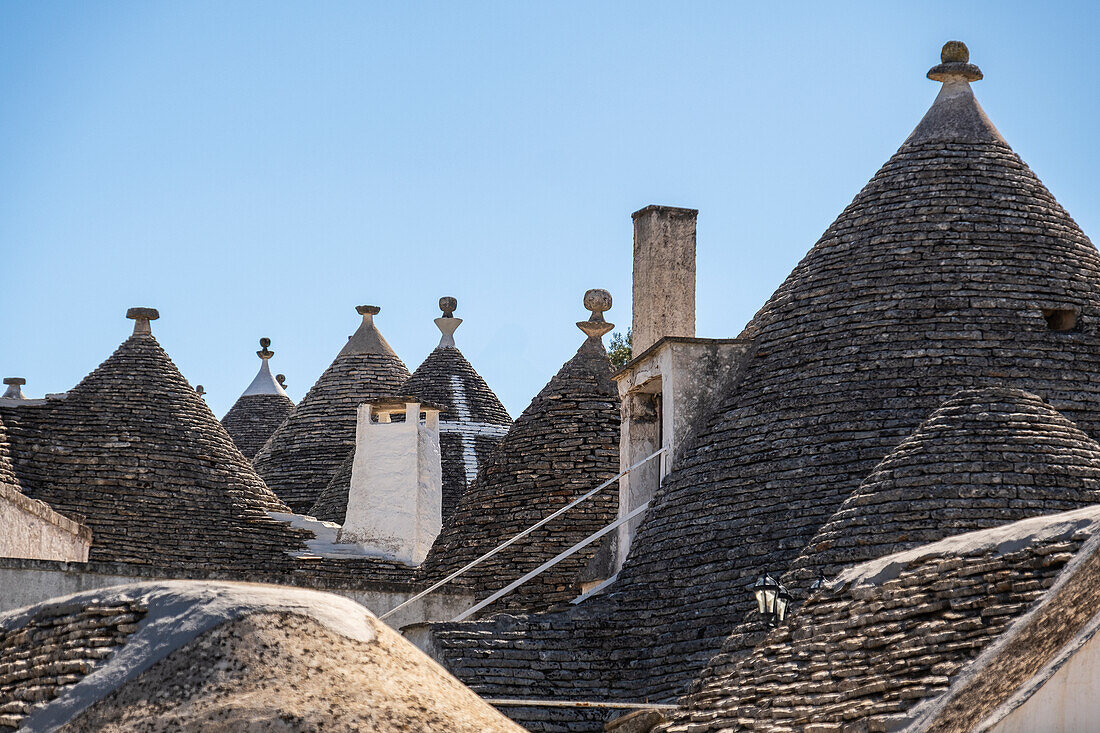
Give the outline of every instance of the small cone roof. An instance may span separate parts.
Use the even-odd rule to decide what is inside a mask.
[[[424,579],[435,580],[471,561],[618,472],[619,402],[607,355],[599,336],[589,337],[527,407],[479,473],[430,551],[423,567]],[[566,513],[457,579],[453,585],[480,596],[494,591],[613,521],[618,507],[617,491],[606,491]],[[489,607],[489,612],[510,609],[535,610],[576,597],[573,583],[597,549],[594,543]]]
[[[409,376],[408,370],[373,324],[373,316],[381,310],[374,306],[361,306],[356,309],[364,317],[359,328],[283,424],[276,430],[254,459],[255,468],[272,489],[297,513],[305,513],[310,510],[354,445],[356,413],[359,404],[376,398],[397,394],[401,385]]]
[[[261,350],[257,354],[261,360],[261,366],[253,381],[222,419],[222,424],[244,456],[251,460],[292,411],[294,405],[282,387],[274,378],[269,367],[269,360],[274,352],[269,350],[270,340],[265,338],[261,342]]]

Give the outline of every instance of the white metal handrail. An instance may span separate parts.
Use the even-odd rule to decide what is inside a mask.
[[[678,709],[679,705],[666,703],[651,703],[600,701],[570,700],[511,699],[507,698],[484,698],[485,702],[495,706],[553,707],[603,708],[622,709],[642,709],[673,710]]]
[[[585,501],[632,471],[656,457],[665,453],[667,449],[661,448],[640,461],[634,464],[573,501],[552,513],[533,525],[454,572],[381,615],[379,619],[384,620],[403,608],[426,596],[447,584],[474,567],[572,508]]]
[[[624,516],[620,517],[608,525],[587,537],[543,564],[532,570],[455,617],[452,622],[462,621],[470,616],[548,569],[599,538],[646,510],[650,502],[645,502]]]

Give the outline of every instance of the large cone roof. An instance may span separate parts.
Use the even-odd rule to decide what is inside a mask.
[[[315,503],[354,444],[357,407],[364,402],[380,397],[394,395],[409,375],[404,363],[398,358],[375,327],[370,313],[364,313],[363,323],[283,424],[254,458],[255,468],[268,484],[295,512],[306,514]]]
[[[755,345],[735,389],[728,393],[709,423],[689,445],[646,516],[619,581],[624,619],[660,619],[667,643],[703,639],[716,651],[723,635],[747,610],[748,596],[727,603],[729,589],[786,566],[878,462],[944,400],[965,386],[1008,385],[1040,394],[1089,435],[1100,429],[1100,383],[1094,377],[1100,367],[1100,256],[1079,228],[1022,160],[991,130],[965,82],[955,82],[950,94],[940,96],[918,129],[846,208],[746,328]],[[693,673],[702,653],[689,664],[670,658],[649,663],[645,676],[663,679],[650,694],[672,694]],[[1078,310],[1078,327],[1069,333],[1050,330],[1042,309]],[[697,590],[689,596],[652,601],[669,577],[691,577]],[[942,120],[970,120],[952,127]]]
[[[134,334],[62,399],[42,405],[9,407],[2,410],[14,443],[13,462],[24,492],[68,516],[83,515],[94,536],[89,559],[155,565],[161,567],[267,569],[290,563],[286,551],[303,550],[303,533],[268,517],[267,510],[287,511],[231,442],[228,434],[151,335]]]
[[[447,522],[467,487],[468,462],[474,462],[474,473],[499,443],[505,429],[512,424],[511,418],[498,398],[455,346],[440,346],[433,350],[396,393],[410,395],[445,408],[440,414],[441,426],[441,459],[443,475],[443,521]],[[354,454],[354,447],[348,454],[309,513],[321,520],[343,523],[347,507]],[[492,426],[498,426],[502,431],[493,431]],[[454,429],[460,425],[463,429],[460,433]]]
[[[436,579],[470,562],[618,472],[619,409],[617,389],[610,378],[610,364],[601,340],[590,337],[530,403],[481,470],[433,546],[422,569],[425,579]],[[613,488],[566,513],[457,579],[452,585],[481,596],[489,594],[614,520],[617,510],[618,494]],[[490,611],[507,608],[529,610],[574,598],[573,582],[597,548],[594,543],[491,606]]]

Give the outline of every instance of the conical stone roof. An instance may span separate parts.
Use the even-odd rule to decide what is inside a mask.
[[[452,334],[463,319],[450,317],[457,303],[453,298],[443,298],[439,303],[451,306],[436,323],[444,333],[441,341],[396,393],[414,396],[445,408],[440,414],[440,442],[443,479],[442,496],[442,519],[447,522],[468,486],[476,477],[479,466],[485,462],[507,432],[512,422],[504,406],[455,345]],[[353,447],[310,512],[316,518],[342,524],[346,514],[354,452]]]
[[[253,464],[266,483],[297,513],[308,513],[354,445],[357,406],[369,400],[398,393],[400,387],[409,376],[407,369],[375,327],[373,317],[380,309],[373,306],[361,306],[356,309],[363,317],[360,327],[282,425],[275,432],[255,457]]]
[[[1100,503],[1100,445],[1035,395],[1016,389],[996,387],[960,391],[930,415],[915,432],[888,454],[819,531],[793,566],[795,574],[810,575],[819,570],[829,577],[844,567],[958,534],[993,527],[1034,516],[1056,513]]]
[[[306,534],[268,516],[267,511],[286,511],[286,507],[267,487],[236,448],[227,433],[150,333],[148,319],[157,317],[153,309],[131,309],[137,322],[134,333],[104,362],[61,399],[45,404],[3,408],[3,417],[12,434],[14,468],[25,493],[70,516],[83,515],[94,536],[89,559],[159,566],[248,569],[289,564],[288,551],[303,551]]]
[[[598,335],[590,336],[530,403],[481,470],[438,537],[421,569],[424,580],[435,580],[468,563],[618,473],[619,401],[606,351]],[[612,487],[515,543],[454,581],[450,586],[484,597],[615,520],[618,502],[617,493]],[[573,582],[596,550],[596,542],[487,608],[489,612],[511,609],[531,610],[570,600],[576,595]]]
[[[974,67],[949,55],[932,73],[945,84],[922,122],[823,235],[743,331],[754,342],[733,384],[685,447],[645,516],[617,582],[606,597],[591,599],[576,622],[554,616],[569,638],[571,655],[584,655],[588,668],[606,682],[587,694],[656,700],[676,698],[751,610],[752,599],[743,589],[765,572],[782,573],[876,465],[952,394],[967,387],[1008,386],[1039,394],[1089,436],[1100,434],[1100,255],[1068,214],[991,124],[970,90]],[[598,613],[600,631],[587,631]]]
[[[281,385],[275,380],[269,368],[269,360],[274,353],[268,349],[271,340],[263,337],[260,341],[261,349],[257,354],[261,360],[261,366],[253,381],[222,419],[222,424],[244,456],[251,460],[279,426],[283,423],[295,406]]]

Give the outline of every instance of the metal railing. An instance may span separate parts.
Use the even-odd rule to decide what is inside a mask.
[[[384,620],[404,608],[443,587],[468,571],[549,522],[592,497],[624,476],[658,456],[663,455],[667,449],[661,448],[559,509],[454,572],[381,615],[379,619]],[[648,504],[642,506],[569,549],[565,552],[570,554],[640,513]],[[460,620],[487,604],[488,599],[453,620]],[[569,555],[563,554],[541,567],[539,573]],[[505,593],[535,576],[529,573],[511,586]]]
[[[620,517],[608,525],[587,537],[536,568],[532,570],[455,617],[452,622],[462,621],[493,602],[517,588],[599,538],[626,522],[632,519],[648,508],[650,502],[645,502],[624,516]]]
[[[568,700],[511,699],[505,698],[484,698],[485,702],[495,706],[553,707],[600,708],[623,709],[642,709],[673,710],[678,709],[679,705],[666,703],[651,703],[600,701]]]

